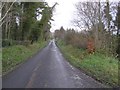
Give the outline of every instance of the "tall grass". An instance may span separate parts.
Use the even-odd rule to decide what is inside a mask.
[[[118,61],[117,59],[113,57],[105,56],[104,54],[97,52],[93,54],[88,54],[86,50],[82,49],[79,49],[74,47],[70,45],[65,45],[64,42],[58,42],[58,45],[59,47],[63,53],[66,59],[72,64],[76,67],[79,68],[87,74],[98,80],[103,83],[107,85],[113,86],[114,87],[118,86]]]
[[[23,62],[29,57],[30,57],[34,54],[39,50],[44,47],[46,43],[44,42],[40,43],[35,43],[26,47],[26,46],[21,45],[17,45],[5,48],[2,49],[2,71],[4,75],[5,73],[10,71],[16,67],[16,65],[17,65]]]

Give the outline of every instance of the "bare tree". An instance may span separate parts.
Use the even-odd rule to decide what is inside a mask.
[[[79,2],[76,6],[77,12],[77,19],[74,20],[74,23],[79,27],[80,27],[82,23],[84,27],[88,29],[86,30],[93,30],[94,31],[95,45],[97,49],[100,48],[100,43],[98,43],[99,37],[98,26],[100,25],[98,25],[101,18],[100,13],[101,15],[100,10],[100,3],[98,2],[81,2],[83,3]]]
[[[10,10],[15,2],[17,1],[15,0],[14,1],[13,3],[12,1],[12,3],[4,15],[0,20],[1,23],[2,21],[7,15]],[[4,7],[4,4],[3,5]],[[1,8],[2,8],[2,7],[1,6]]]

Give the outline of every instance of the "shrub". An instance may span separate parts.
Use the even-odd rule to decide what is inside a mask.
[[[27,46],[31,44],[32,43],[28,40],[23,41],[13,40],[4,39],[3,41],[2,39],[2,47],[6,47],[16,45],[22,45]]]
[[[2,47],[11,46],[12,43],[11,40],[5,39],[3,40],[2,41]]]

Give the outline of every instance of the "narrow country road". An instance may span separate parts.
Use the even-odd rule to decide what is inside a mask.
[[[26,62],[22,64],[17,68],[15,70],[4,76],[3,76],[2,80],[3,84],[3,88],[98,88],[105,87],[105,86],[88,76],[83,73],[79,70],[69,64],[64,58],[60,52],[54,41],[55,40],[51,40],[49,44],[43,49],[35,55],[30,59],[26,61]]]

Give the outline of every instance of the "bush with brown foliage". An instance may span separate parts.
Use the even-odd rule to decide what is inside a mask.
[[[93,54],[95,51],[95,47],[94,40],[90,38],[88,41],[87,45],[87,49],[88,53]]]

